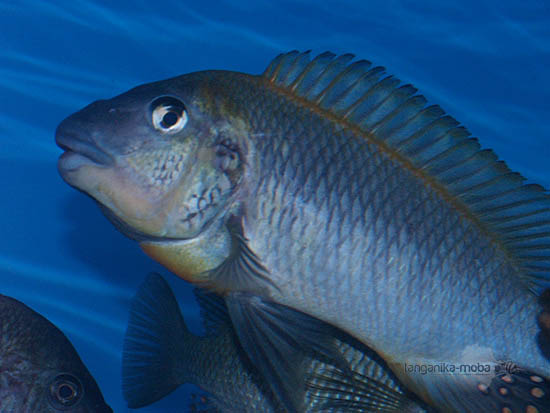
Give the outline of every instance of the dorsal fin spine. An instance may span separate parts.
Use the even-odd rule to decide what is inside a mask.
[[[422,145],[418,145],[412,149],[408,150],[407,153],[411,154],[422,160],[422,162],[418,162],[418,168],[424,168],[433,158],[433,154],[430,158],[430,153],[426,153],[431,149],[432,154],[436,147],[441,144],[443,140],[449,139],[449,134],[453,132],[450,129],[449,131],[442,133],[431,141],[425,141]],[[406,143],[404,146],[406,147]]]
[[[521,242],[535,240],[543,238],[547,234],[543,233],[533,233],[535,234],[526,235],[522,235],[511,237],[506,237],[504,242],[511,243]]]
[[[289,90],[294,91],[298,84],[300,84],[304,77],[307,73],[308,72],[307,70],[303,70],[289,86]],[[310,51],[307,51],[303,53],[303,57],[308,57],[309,59]],[[311,60],[308,64],[308,66],[310,66],[314,64]]]
[[[504,176],[505,177],[500,176],[487,180],[471,187],[463,190],[460,195],[463,198],[472,192],[475,191],[492,186],[493,185],[500,180],[508,178],[508,175]]]
[[[351,67],[348,67],[334,78],[324,90],[316,96],[315,104],[320,105],[320,104],[327,95],[331,92],[332,88],[339,84],[344,77],[348,76],[351,71]]]
[[[283,83],[281,84],[286,84],[286,81],[291,72],[293,67],[295,68],[298,60],[299,60],[299,52],[294,50],[293,55],[294,59],[291,61],[286,62],[286,64],[282,63],[278,69],[276,76],[279,82]]]
[[[279,59],[278,63],[274,66],[272,73],[270,77],[272,81],[279,81],[282,72],[285,66],[289,64],[288,59],[289,56],[295,57],[297,53],[296,49],[293,51],[289,52],[286,57],[288,58],[284,59],[284,58]]]
[[[442,112],[440,108],[435,105],[431,105],[422,109],[415,114],[403,124],[395,128],[392,134],[386,136],[386,140],[394,147],[398,149],[400,142],[407,141],[413,135],[418,136],[417,133],[422,129],[432,123],[441,116]]]
[[[416,116],[418,112],[426,105],[426,99],[420,95],[414,95],[401,105],[394,111],[390,113],[376,125],[373,128],[372,132],[387,137],[407,123]],[[410,115],[404,118],[399,116],[404,112],[410,112]],[[413,110],[405,111],[406,108],[414,108]]]
[[[446,180],[446,184],[452,186],[458,185],[460,183],[468,182],[469,179],[478,175],[485,171],[492,166],[493,166],[490,162],[490,160],[484,159],[479,159],[484,157],[484,154],[481,152],[477,152],[467,158],[453,169],[463,168],[465,171],[460,174],[456,174],[453,178]],[[466,184],[465,188],[458,190],[457,188],[456,192],[461,194],[465,192],[468,187]]]
[[[303,60],[309,61],[308,51],[304,53],[299,53],[285,75],[284,84],[291,84],[295,82],[298,77],[303,73],[301,64]]]
[[[511,233],[512,232],[521,231],[526,229],[535,228],[540,226],[540,222],[534,222],[534,223],[518,225],[511,226],[505,227],[507,226],[501,226],[500,229],[507,232]]]
[[[378,81],[380,74],[386,70],[382,67],[375,67],[365,72],[364,76],[360,77],[354,85],[350,86],[347,95],[355,91],[357,87],[361,84],[361,88],[368,90]],[[347,119],[362,102],[365,98],[364,93],[359,93],[360,95],[341,115],[343,119]],[[366,82],[362,84],[361,82]]]
[[[279,66],[280,62],[285,59],[285,55],[281,54],[276,57],[270,64],[266,69],[263,74],[264,77],[272,81],[275,79],[275,74],[274,76],[275,71]]]
[[[521,201],[505,204],[501,204],[493,206],[486,205],[499,199],[519,191],[521,188],[513,187],[505,191],[486,196],[480,196],[472,199],[468,201],[471,205],[475,206],[483,211],[487,215],[496,213],[496,212],[510,208],[516,203],[519,205],[530,202],[528,201]],[[515,180],[519,181],[520,184],[525,179],[518,174],[513,171],[509,177]],[[479,206],[480,203],[485,206]]]
[[[419,141],[422,136],[429,136],[436,135],[426,141],[426,148],[438,144],[443,139],[447,138],[449,131],[456,125],[449,119],[444,117],[433,120],[432,122],[425,125],[417,132],[411,135],[410,137],[395,143],[396,149],[401,152],[407,153],[409,148],[413,147],[413,145]]]
[[[470,138],[457,143],[453,146],[443,151],[438,155],[435,156],[425,163],[423,169],[427,170],[428,173],[441,175],[442,181],[445,173],[453,168],[454,163],[447,161],[452,157],[456,155],[460,160],[460,162],[465,158],[464,153],[469,151],[473,147],[478,146],[477,140]]]
[[[535,211],[523,214],[513,215],[491,220],[495,225],[498,225],[524,218],[529,218],[538,215],[543,212],[550,212],[550,209],[546,209],[542,211]],[[545,220],[543,221],[538,221],[542,224],[546,224],[550,223],[550,221]]]
[[[335,75],[335,73],[341,72],[345,68],[347,63],[352,59],[351,55],[342,55],[333,59],[319,75],[316,80],[312,85],[312,86],[305,96],[309,98],[313,103],[317,99],[320,94],[326,89]]]
[[[359,124],[363,123],[381,104],[393,91],[395,89],[391,89],[399,84],[399,80],[391,76],[387,76],[371,87],[363,96],[359,101],[360,102],[348,116],[349,120],[354,123]]]
[[[326,69],[325,67],[320,71],[319,71],[313,76],[309,85],[304,85],[305,87],[298,90],[302,83],[306,83],[305,80],[310,73],[314,72],[314,69],[318,68],[320,61],[331,59],[335,56],[334,54],[329,52],[325,52],[313,59],[307,67],[309,69],[303,72],[304,75],[300,83],[297,83],[295,89],[292,91],[298,92],[302,95],[305,96],[309,94],[311,90],[315,85],[317,81],[322,75]]]
[[[523,205],[524,205],[529,203],[533,201],[531,199],[527,200],[523,200],[515,202],[511,202],[506,204],[499,205],[492,208],[487,208],[486,211],[493,214],[496,212],[514,208]],[[511,214],[507,216],[515,221],[517,219],[521,217],[523,215],[515,215]],[[500,217],[498,222],[502,222]],[[515,191],[511,191],[509,192],[513,192]],[[525,215],[528,216],[530,215]],[[505,220],[508,221],[510,220]]]
[[[359,78],[364,75],[364,70],[370,66],[370,62],[362,60],[351,64],[340,74],[335,78],[327,88],[327,89],[320,94],[316,103],[324,107],[330,105],[336,109],[338,103],[343,101],[348,91],[352,89]],[[336,88],[344,86],[336,97],[332,97],[332,101],[329,99]]]
[[[357,92],[358,86],[362,80],[368,76],[372,72],[368,69],[373,65],[368,61],[362,60],[350,65],[350,70],[347,76],[346,86],[345,87],[338,98],[339,104],[334,106],[335,113],[339,113],[346,109],[350,104],[350,100],[354,100],[348,96],[353,92]],[[361,94],[360,93],[355,100],[359,98]]]
[[[376,108],[371,111],[369,115],[372,119],[368,124],[369,128],[374,128],[386,119],[389,114],[395,112],[395,106],[399,107],[403,103],[407,101],[407,99],[417,91],[412,85],[402,85],[402,86],[395,88],[390,94],[380,101]]]

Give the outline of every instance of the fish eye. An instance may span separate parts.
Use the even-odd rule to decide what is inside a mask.
[[[187,112],[183,102],[173,97],[167,96],[156,98],[151,104],[151,116],[153,127],[163,133],[176,133],[182,130],[186,124],[188,119]]]
[[[50,388],[50,402],[54,408],[61,410],[65,410],[65,408],[71,407],[77,404],[81,399],[84,392],[81,383],[74,375],[68,374],[60,374],[53,379]]]

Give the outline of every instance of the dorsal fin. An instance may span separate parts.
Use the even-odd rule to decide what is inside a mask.
[[[526,285],[537,294],[550,286],[550,195],[539,185],[525,184],[525,178],[509,169],[503,161],[499,161],[493,151],[481,148],[476,138],[472,138],[467,130],[438,106],[428,106],[427,101],[414,87],[386,74],[384,68],[375,66],[364,60],[352,62],[354,56],[348,54],[337,56],[328,52],[311,59],[309,52],[293,51],[276,57],[265,71],[263,77],[282,93],[303,99],[306,104],[350,128],[360,129],[366,138],[403,163],[452,202],[496,240],[508,254],[523,270],[521,276]]]

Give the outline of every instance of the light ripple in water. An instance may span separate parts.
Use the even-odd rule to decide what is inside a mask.
[[[4,270],[17,273],[28,279],[43,280],[48,280],[48,283],[64,287],[70,290],[81,290],[96,293],[103,296],[113,298],[124,299],[128,300],[133,296],[135,292],[128,289],[118,287],[83,272],[79,269],[78,278],[73,272],[40,266],[35,265],[19,260],[13,258],[0,255],[0,268]]]
[[[63,294],[56,295],[52,294],[46,296],[35,292],[31,292],[27,289],[14,289],[9,292],[19,300],[25,303],[39,303],[42,309],[46,309],[43,314],[52,314],[57,313],[55,318],[59,324],[65,326],[70,324],[71,318],[74,323],[79,322],[98,326],[102,329],[111,330],[107,333],[121,335],[125,332],[127,321],[127,314],[123,317],[117,318],[112,318],[112,311],[97,312],[88,305],[75,305],[75,303],[67,301]],[[77,325],[73,324],[73,331],[86,331],[82,324]],[[102,297],[96,296],[97,300],[101,300]],[[106,317],[109,312],[110,316]]]
[[[86,68],[72,66],[65,64],[57,63],[53,60],[42,58],[11,50],[0,50],[0,61],[3,67],[10,65],[16,65],[24,67],[26,72],[35,72],[41,74],[48,72],[53,76],[57,78],[57,82],[66,82],[66,87],[75,85],[83,90],[99,88],[98,94],[104,91],[112,91],[113,84],[113,80],[104,75],[98,75],[95,73],[87,71]],[[66,78],[73,78],[73,83]],[[16,73],[20,73],[19,69]]]
[[[27,123],[10,116],[6,116],[0,113],[0,158],[11,159],[15,159],[50,160],[55,162],[62,150],[51,144],[52,132],[44,129],[37,128]],[[16,139],[17,136],[23,136],[25,139]]]

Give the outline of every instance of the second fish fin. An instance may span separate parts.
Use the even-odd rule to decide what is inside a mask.
[[[250,360],[267,382],[271,384],[273,392],[290,412],[301,411],[306,385],[306,375],[304,362],[309,356],[329,360],[345,369],[346,364],[341,355],[337,350],[333,336],[335,335],[334,328],[327,324],[308,315],[285,306],[271,302],[261,297],[247,293],[231,293],[226,298],[226,304],[239,340]]]
[[[162,398],[172,392],[185,381],[178,370],[179,360],[185,353],[185,345],[193,336],[186,326],[175,298],[166,281],[159,274],[150,274],[142,284],[132,301],[127,330],[124,338],[122,362],[122,389],[125,400],[130,408],[137,408],[146,406]]]

